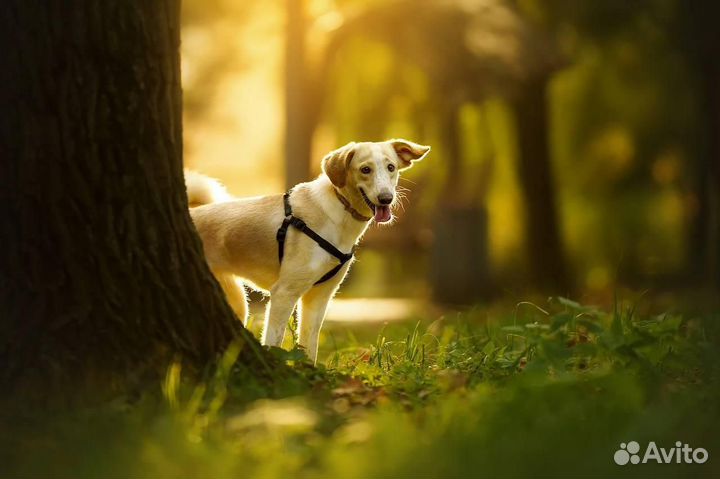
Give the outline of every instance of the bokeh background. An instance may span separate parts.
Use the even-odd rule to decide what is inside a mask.
[[[353,297],[384,299],[379,308],[388,316],[399,298],[466,306],[508,296],[519,298],[533,291],[600,301],[611,298],[619,288],[716,296],[720,271],[720,33],[720,6],[715,2],[676,0],[304,0],[184,0],[182,39],[186,166],[221,179],[236,196],[272,194],[317,175],[323,154],[347,142],[403,137],[434,147],[430,156],[407,173],[401,184],[410,191],[393,227],[371,227],[340,297],[350,302],[343,314],[351,314]]]

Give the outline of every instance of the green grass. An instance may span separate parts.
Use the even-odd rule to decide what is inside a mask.
[[[271,387],[255,383],[233,364],[237,351],[231,347],[205,382],[197,383],[184,378],[181,364],[171,364],[158,394],[147,394],[130,406],[126,400],[102,408],[39,420],[18,416],[2,441],[2,462],[11,474],[49,473],[77,477],[225,477],[281,478],[297,476],[325,478],[380,477],[599,477],[648,475],[689,477],[720,473],[719,446],[720,393],[718,351],[719,315],[685,316],[678,314],[638,315],[632,305],[618,303],[610,313],[560,298],[541,305],[525,303],[497,312],[474,311],[441,320],[422,319],[384,326],[327,327],[321,352],[326,364],[314,369],[304,362],[302,351],[273,351],[296,367],[298,378]],[[668,464],[614,465],[612,458],[620,443],[632,440],[670,448],[678,441],[709,450],[710,460],[704,465]]]

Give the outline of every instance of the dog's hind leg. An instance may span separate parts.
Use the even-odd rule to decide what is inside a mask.
[[[215,275],[223,290],[229,303],[238,317],[246,327],[248,320],[248,312],[246,295],[245,290],[243,285],[237,277],[230,273],[217,273],[216,271]]]
[[[327,283],[315,286],[302,296],[300,309],[299,322],[299,345],[305,349],[308,356],[314,364],[317,359],[318,344],[319,334],[327,311],[328,305],[337,288],[339,281],[332,281]]]

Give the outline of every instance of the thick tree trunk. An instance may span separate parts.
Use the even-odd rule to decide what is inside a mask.
[[[525,201],[526,219],[526,249],[533,283],[540,288],[556,293],[567,293],[568,283],[564,256],[559,232],[552,175],[548,137],[547,78],[541,77],[527,82],[522,91],[513,103],[516,118],[519,152],[518,174]]]
[[[286,188],[288,189],[300,182],[308,181],[310,177],[310,172],[312,133],[313,129],[309,102],[311,98],[311,88],[306,56],[306,38],[307,22],[305,10],[305,0],[286,0],[287,23],[286,28],[285,61],[285,107],[286,111],[285,150],[284,154],[286,178]]]
[[[118,378],[148,366],[153,360],[179,354],[200,364],[221,352],[240,333],[245,341],[244,353],[250,357],[255,345],[235,317],[203,259],[201,244],[189,217],[182,170],[181,94],[179,60],[179,1],[173,0],[71,1],[15,0],[5,1],[0,17],[0,199],[4,211],[0,218],[0,346],[1,382],[15,384],[48,379]]]

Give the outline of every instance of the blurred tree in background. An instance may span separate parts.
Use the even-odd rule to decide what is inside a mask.
[[[554,139],[559,149],[577,156],[573,163],[585,162],[588,176],[577,184],[583,175],[568,176],[564,183],[570,185],[574,183],[586,191],[594,186],[599,196],[592,199],[592,209],[605,216],[606,232],[618,228],[618,221],[634,238],[607,237],[607,242],[623,249],[624,263],[619,266],[622,280],[638,283],[656,275],[665,283],[716,283],[718,254],[711,245],[718,245],[717,181],[718,147],[716,95],[717,75],[719,35],[710,18],[718,14],[718,6],[711,2],[684,2],[673,0],[582,2],[553,0],[547,2],[531,1],[519,2],[528,16],[555,34],[576,67],[572,73],[586,78],[569,79],[569,75],[559,81],[556,97],[572,98],[565,91],[579,87],[574,104],[563,104],[567,120],[558,117],[559,127]],[[604,191],[597,191],[604,166],[610,166]],[[669,234],[661,223],[673,217],[676,231]],[[653,255],[662,256],[674,263],[662,265]],[[558,154],[557,162],[563,162],[562,154]]]

